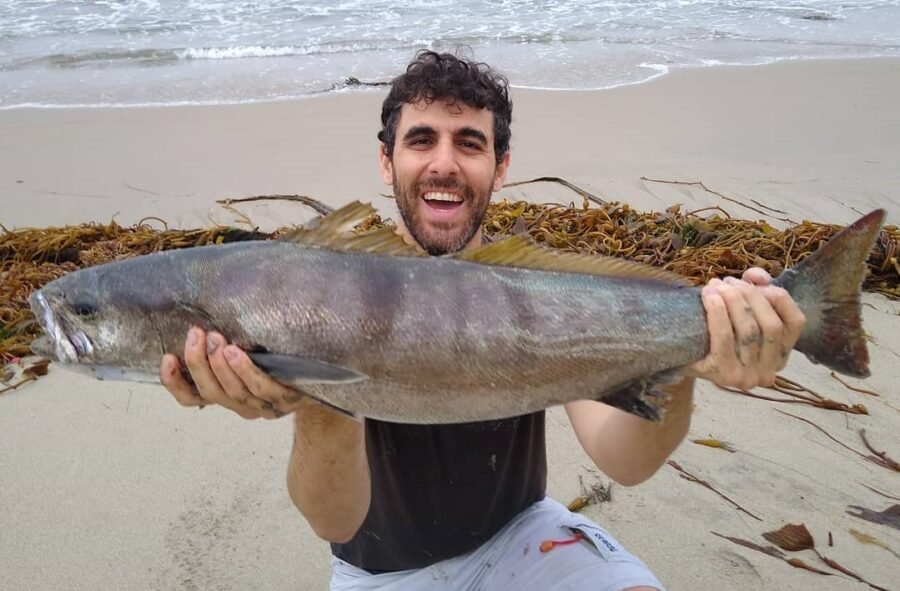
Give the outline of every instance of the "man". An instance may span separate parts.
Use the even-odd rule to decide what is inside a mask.
[[[663,587],[647,568],[596,524],[545,497],[546,471],[543,412],[504,420],[455,425],[401,425],[346,417],[306,397],[290,405],[294,392],[262,374],[239,349],[226,343],[221,335],[191,330],[183,354],[197,390],[182,379],[175,356],[166,356],[160,369],[163,382],[182,405],[219,404],[247,418],[273,418],[290,411],[296,426],[287,484],[292,500],[319,536],[333,543],[333,589],[543,589],[566,588],[647,591]],[[477,246],[482,243],[481,223],[492,192],[502,188],[508,167],[511,111],[506,80],[487,67],[446,54],[423,52],[396,81],[383,105],[379,155],[382,177],[393,188],[401,218],[397,232],[435,256]],[[663,422],[652,423],[596,401],[576,401],[565,406],[577,438],[601,471],[622,485],[633,486],[650,477],[684,438],[689,426],[695,377],[747,388],[772,383],[803,328],[804,317],[784,290],[766,285],[770,278],[761,269],[750,269],[741,280],[712,281],[702,290],[712,344],[709,356],[686,370],[684,380],[667,388],[671,396]],[[542,541],[563,541],[563,545],[542,553]]]

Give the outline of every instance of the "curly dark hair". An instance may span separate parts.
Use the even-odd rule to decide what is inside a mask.
[[[472,108],[487,108],[493,115],[495,157],[498,165],[509,149],[512,105],[508,95],[508,80],[485,63],[479,63],[447,53],[438,53],[428,50],[420,50],[405,72],[393,80],[390,91],[383,103],[381,116],[382,128],[377,137],[384,145],[386,155],[392,156],[401,109],[404,104],[423,100],[429,103],[438,100],[458,101]]]

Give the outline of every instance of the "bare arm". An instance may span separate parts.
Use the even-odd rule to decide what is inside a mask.
[[[601,403],[592,401],[577,401],[566,405],[566,410],[580,443],[598,467],[611,478],[626,486],[638,484],[654,474],[687,435],[693,406],[694,378],[706,379],[719,385],[746,388],[773,384],[777,371],[783,368],[805,324],[804,316],[785,290],[768,285],[771,279],[763,270],[754,268],[745,272],[743,281],[714,279],[704,288],[702,296],[709,328],[710,350],[708,356],[685,370],[686,378],[677,384],[659,388],[671,396],[662,421],[654,423]]]
[[[288,413],[294,413],[295,434],[287,475],[287,485],[291,499],[319,536],[329,541],[342,542],[349,540],[359,528],[368,511],[370,500],[370,479],[365,447],[364,424],[329,409],[299,392],[268,377],[239,348],[226,344],[222,336],[216,333],[205,334],[196,328],[189,333],[185,348],[184,357],[196,390],[182,377],[178,359],[172,355],[164,356],[160,370],[161,381],[183,406],[200,406],[215,404],[228,408],[244,418],[276,418]]]
[[[621,410],[599,402],[586,400],[575,401],[564,405],[571,423],[582,446],[600,470],[617,482],[626,486],[636,485],[653,475],[685,437],[688,431],[693,404],[694,378],[687,378],[677,384],[659,388],[671,396],[662,421],[656,422],[646,420]]]
[[[290,458],[287,477],[288,491],[294,503],[320,537],[331,542],[345,542],[350,540],[360,527],[369,509],[371,498],[370,474],[366,452],[364,424],[356,419],[340,415],[316,402],[312,402],[295,412],[295,426],[294,443]]]

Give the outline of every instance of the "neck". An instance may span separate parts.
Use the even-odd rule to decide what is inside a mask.
[[[411,234],[405,224],[401,216],[396,222],[395,232],[403,238],[404,242],[412,246],[417,246],[422,247]],[[481,227],[479,227],[474,236],[466,244],[461,250],[471,250],[480,247],[483,243],[483,236]]]
[[[474,236],[470,240],[463,248],[462,250],[471,250],[480,247],[483,243],[482,229],[479,227]]]

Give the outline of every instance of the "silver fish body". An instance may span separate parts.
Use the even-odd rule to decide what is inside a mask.
[[[481,263],[463,259],[392,256],[276,241],[241,243],[164,252],[85,269],[57,279],[32,296],[32,306],[49,337],[33,347],[59,361],[101,368],[108,378],[119,368],[126,379],[137,373],[156,375],[163,353],[182,354],[186,332],[192,325],[219,332],[246,351],[277,379],[344,411],[377,419],[413,423],[444,423],[486,420],[519,415],[578,399],[600,399],[654,419],[657,393],[651,385],[706,355],[708,348],[707,326],[698,288],[682,287],[651,279],[616,277]]]

